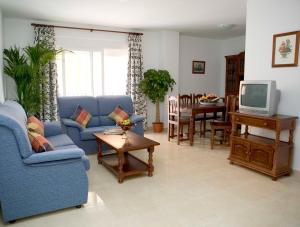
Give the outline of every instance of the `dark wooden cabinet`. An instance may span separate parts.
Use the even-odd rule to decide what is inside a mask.
[[[297,117],[284,115],[276,115],[272,117],[266,117],[254,115],[250,115],[237,112],[230,113],[232,118],[231,150],[229,159],[232,163],[241,165],[255,170],[271,176],[274,181],[280,176],[291,174],[291,169],[293,145],[293,136],[295,128],[295,124]],[[253,135],[249,134],[248,130],[249,126],[267,129],[275,132],[275,139],[266,138],[261,136]],[[280,138],[281,131],[289,130],[289,138],[287,142],[281,141]],[[245,132],[242,134],[238,133],[237,127],[245,124]]]
[[[241,52],[240,54],[235,55],[225,56],[226,60],[226,66],[225,85],[225,96],[230,95],[238,95],[239,91],[239,85],[241,80],[244,80],[244,64],[245,52]]]
[[[232,157],[237,160],[244,161],[249,161],[249,155],[250,147],[250,143],[239,138],[235,138],[235,142],[233,143],[232,144],[233,148],[232,146],[231,158]]]

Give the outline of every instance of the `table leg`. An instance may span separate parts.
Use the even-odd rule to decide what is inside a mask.
[[[189,134],[190,145],[192,146],[193,145],[194,131],[195,118],[195,114],[193,112],[190,118],[190,121]]]
[[[124,176],[123,172],[124,158],[124,153],[122,152],[118,152],[118,182],[121,183],[123,182]]]
[[[102,141],[98,140],[97,143],[98,141],[98,155],[97,153],[98,164],[102,164],[102,155],[103,157],[102,152]]]
[[[148,176],[151,177],[153,176],[154,167],[153,164],[153,158],[154,146],[152,146],[147,149],[148,151],[148,156],[149,154],[148,161]]]

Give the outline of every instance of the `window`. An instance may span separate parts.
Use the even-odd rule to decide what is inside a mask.
[[[124,95],[126,92],[127,64],[128,64],[128,49],[104,49],[99,51],[97,50],[94,51],[78,50],[67,51],[57,56],[56,63],[57,61],[58,80],[59,96],[68,96],[89,95],[93,96],[104,95]]]

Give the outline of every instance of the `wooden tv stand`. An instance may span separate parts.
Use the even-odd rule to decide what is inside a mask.
[[[268,175],[272,177],[272,180],[277,180],[278,176],[290,175],[292,170],[291,168],[293,145],[293,137],[297,116],[277,115],[270,117],[266,117],[235,112],[231,112],[232,120],[231,145],[231,150],[229,158],[231,164],[236,164],[241,165]],[[275,139],[270,139],[265,137],[248,134],[248,126],[252,126],[266,129],[274,131],[276,136]],[[280,133],[284,130],[289,130],[289,138],[287,143],[280,140]],[[237,128],[238,125],[245,125],[245,131],[243,134],[239,134]]]

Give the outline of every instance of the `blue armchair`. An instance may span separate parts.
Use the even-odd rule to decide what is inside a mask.
[[[36,153],[32,151],[31,145],[27,135],[27,130],[26,126],[27,118],[23,108],[16,102],[9,101],[0,105],[0,198],[3,220],[5,222],[14,220],[25,217],[69,207],[76,206],[86,203],[88,192],[88,181],[86,172],[89,168],[89,161],[82,149],[78,148],[68,136],[63,133],[59,123],[45,123],[45,135],[56,150],[42,153]]]

